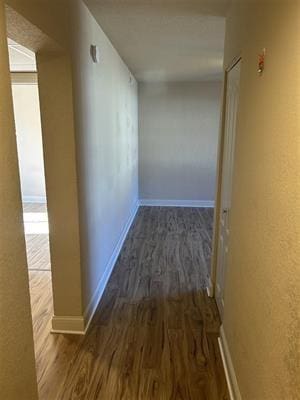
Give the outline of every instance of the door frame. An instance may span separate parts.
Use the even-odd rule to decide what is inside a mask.
[[[208,296],[215,298],[216,290],[217,267],[218,257],[218,251],[220,227],[221,210],[222,180],[223,170],[224,150],[225,128],[226,120],[227,94],[228,76],[230,71],[240,62],[242,62],[242,56],[238,54],[229,64],[227,68],[225,68],[224,73],[222,101],[220,124],[219,144],[218,153],[217,170],[216,193],[215,207],[213,232],[212,251],[210,275],[207,291]]]

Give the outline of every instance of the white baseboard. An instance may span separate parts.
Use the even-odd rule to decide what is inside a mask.
[[[208,297],[212,298],[213,296],[214,298],[214,291],[212,282],[210,277],[209,276],[208,285],[206,288],[207,293]]]
[[[138,201],[134,207],[128,220],[124,228],[117,244],[102,276],[99,282],[96,290],[84,314],[85,328],[86,333],[88,329],[97,307],[100,301],[109,279],[122,248],[125,240],[139,208]]]
[[[22,198],[22,202],[25,203],[38,203],[43,204],[47,202],[46,196],[23,196]]]
[[[52,333],[75,334],[84,335],[87,331],[99,303],[103,294],[109,279],[119,255],[130,228],[133,222],[140,205],[141,206],[166,206],[189,207],[214,207],[214,202],[202,201],[190,201],[156,200],[141,200],[136,203],[128,220],[120,236],[119,240],[107,265],[104,273],[99,282],[96,290],[88,306],[85,311],[83,316],[76,317],[64,316],[53,316],[52,321]]]
[[[220,332],[220,336],[218,340],[224,369],[230,397],[230,400],[242,400],[241,394],[239,388],[236,376],[229,349],[226,338],[225,333],[223,326],[221,326]]]
[[[140,199],[140,206],[150,206],[171,207],[186,207],[207,208],[214,208],[215,204],[215,202],[214,201],[206,200],[172,200],[152,199]]]
[[[133,209],[131,214],[124,228],[117,244],[102,276],[99,282],[96,290],[83,316],[75,317],[62,316],[62,317],[53,316],[52,321],[52,328],[51,333],[85,335],[88,329],[95,312],[100,301],[121,250],[130,228],[138,210],[139,206],[138,201]]]
[[[67,316],[53,316],[52,319],[52,326],[51,333],[67,334],[71,334],[84,335],[85,331],[85,327],[84,318],[81,316],[78,317],[74,316],[75,317]]]

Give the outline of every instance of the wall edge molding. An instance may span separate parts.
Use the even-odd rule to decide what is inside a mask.
[[[52,318],[52,326],[51,333],[54,334],[69,334],[84,335],[85,331],[84,326],[84,318],[81,316],[55,316],[55,314]]]
[[[129,218],[121,234],[117,244],[106,267],[103,275],[98,283],[96,290],[91,300],[84,313],[83,318],[85,322],[84,335],[88,330],[91,322],[100,301],[104,292],[111,274],[115,266],[117,260],[121,251],[126,238],[133,222],[138,211],[139,207],[139,202],[137,201],[134,206],[132,210]]]
[[[51,334],[62,334],[85,335],[87,332],[95,312],[101,299],[109,279],[124,243],[125,240],[139,208],[139,204],[137,201],[121,234],[118,242],[106,267],[104,274],[98,283],[97,288],[90,302],[83,315],[84,316],[52,316],[52,325]]]
[[[210,200],[173,200],[153,199],[140,199],[139,204],[141,206],[149,206],[170,207],[186,207],[205,208],[214,208],[215,204],[215,202]]]
[[[222,361],[225,373],[227,383],[230,397],[230,400],[242,400],[242,397],[239,388],[237,379],[232,360],[227,341],[223,325],[222,325],[220,329],[220,336],[218,339],[219,346],[221,354]]]

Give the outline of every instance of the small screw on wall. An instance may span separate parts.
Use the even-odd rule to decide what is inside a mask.
[[[263,74],[265,67],[265,63],[266,49],[264,48],[262,53],[260,54],[259,55],[259,59],[258,74],[261,76]]]

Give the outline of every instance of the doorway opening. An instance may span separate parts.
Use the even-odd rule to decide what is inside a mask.
[[[39,347],[39,333],[41,324],[49,324],[49,332],[51,319],[53,312],[53,301],[51,279],[51,269],[49,239],[49,230],[45,181],[43,148],[39,94],[38,81],[35,54],[12,40],[8,39],[11,79],[17,146],[23,209],[23,214],[29,281],[36,357],[38,357]]]

